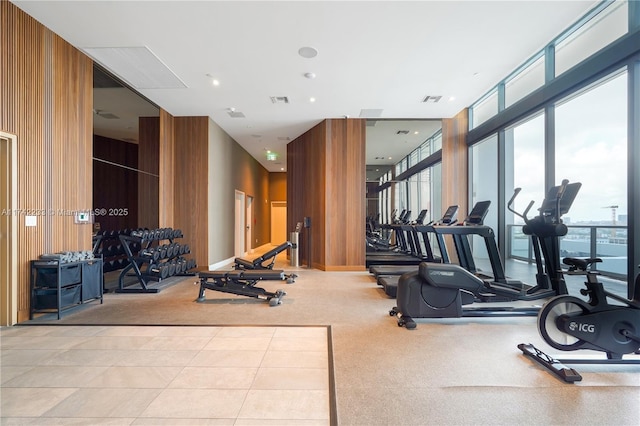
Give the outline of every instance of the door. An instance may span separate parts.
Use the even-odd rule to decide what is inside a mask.
[[[235,193],[235,226],[234,239],[235,243],[234,252],[234,257],[242,257],[245,253],[245,240],[246,236],[245,227],[245,196],[244,192],[236,190]]]
[[[277,246],[287,241],[287,234],[286,230],[287,222],[287,202],[271,202],[271,244]]]
[[[253,209],[253,196],[247,196],[246,199],[246,247],[248,252],[253,253],[254,246],[253,241],[253,230],[254,224],[252,208]]]
[[[0,132],[0,326],[8,326],[16,324],[18,311],[17,300],[17,222],[13,211],[17,206],[17,176],[17,153],[15,136]]]

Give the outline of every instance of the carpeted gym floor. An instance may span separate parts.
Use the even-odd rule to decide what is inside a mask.
[[[194,277],[172,278],[175,282],[156,294],[106,294],[104,304],[90,304],[66,313],[60,321],[42,316],[25,325],[3,330],[3,337],[10,333],[30,333],[33,325],[56,324],[58,330],[93,330],[103,327],[150,325],[149,329],[193,329],[232,330],[239,325],[257,333],[264,329],[273,330],[272,340],[280,330],[325,330],[327,369],[323,381],[329,394],[318,394],[315,407],[325,406],[325,413],[303,418],[272,417],[284,409],[260,400],[272,410],[261,418],[246,418],[241,415],[215,419],[205,408],[195,408],[203,416],[175,423],[181,411],[152,418],[160,424],[287,424],[389,425],[562,424],[640,425],[640,366],[574,366],[583,376],[582,382],[571,384],[563,383],[521,354],[516,344],[529,342],[558,357],[591,356],[595,353],[559,353],[545,344],[538,336],[535,317],[472,319],[418,320],[418,328],[411,331],[399,327],[388,312],[396,300],[388,298],[367,272],[328,272],[297,268],[298,278],[294,284],[270,281],[261,283],[267,290],[284,289],[287,293],[281,306],[271,307],[265,301],[206,290],[206,302],[196,303],[199,288]],[[37,382],[41,365],[35,364],[27,371],[13,370],[11,377],[5,376],[6,360],[12,359],[4,337],[2,343],[2,390],[3,424],[52,424],[43,419],[9,419],[5,413],[6,393],[21,376],[29,374]],[[161,400],[151,399],[139,403],[147,412],[136,417],[100,416],[105,422],[120,424],[149,424],[147,414],[161,412]],[[184,404],[195,401],[185,395],[202,395],[197,379],[192,378],[183,383]],[[55,406],[49,408],[54,424],[77,423],[54,415],[59,412]],[[275,267],[292,271],[282,254]],[[307,342],[299,341],[291,351],[308,351]],[[97,382],[107,387],[116,379],[107,375]],[[272,375],[272,387],[288,380]],[[288,362],[294,369],[300,357],[292,356]],[[295,407],[308,403],[308,398],[300,397]],[[249,349],[241,346],[236,348],[239,355]],[[158,357],[171,350],[161,347]],[[83,369],[95,366],[91,358]],[[27,404],[28,398],[15,404]]]

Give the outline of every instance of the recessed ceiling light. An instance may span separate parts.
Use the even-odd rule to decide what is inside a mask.
[[[314,102],[316,101],[316,98],[314,97],[312,97],[308,100],[313,103]]]
[[[450,101],[454,101],[456,98],[454,96],[450,96],[448,100]]]
[[[308,72],[304,74],[304,78],[305,77],[308,79],[314,79],[316,76],[316,74],[312,72]]]
[[[217,79],[213,79],[212,84],[214,86],[219,86],[220,83],[219,82]]]
[[[387,158],[390,160],[393,158],[391,156]]]
[[[414,135],[418,135],[419,133],[419,131],[414,131]]]
[[[317,49],[316,49],[312,47],[308,47],[304,46],[306,47],[302,47],[298,50],[298,54],[302,57],[307,58],[314,58],[318,53]]]

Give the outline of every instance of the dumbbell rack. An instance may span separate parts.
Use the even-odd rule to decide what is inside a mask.
[[[173,276],[192,276],[196,274],[186,272],[196,266],[195,261],[184,259],[183,255],[190,252],[188,245],[181,245],[174,243],[174,239],[183,237],[182,231],[169,228],[163,228],[154,230],[134,231],[129,235],[120,235],[119,237],[129,262],[122,270],[119,276],[118,287],[114,292],[119,293],[157,293],[161,290],[157,285],[153,285]],[[125,286],[124,281],[125,277],[136,277],[140,286],[131,285]],[[136,254],[130,248],[137,243],[142,247]],[[152,247],[153,244],[168,240],[168,245]],[[128,273],[133,270],[133,274]]]
[[[120,270],[128,264],[125,251],[122,244],[119,239],[119,235],[129,235],[133,231],[125,228],[124,230],[106,231],[99,233],[93,237],[93,249],[94,257],[103,257],[103,272],[106,273],[111,271]],[[134,255],[140,250],[140,244],[133,244],[129,247]]]

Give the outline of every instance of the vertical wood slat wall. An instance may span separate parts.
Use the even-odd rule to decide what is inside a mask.
[[[291,229],[306,216],[311,218],[312,267],[324,270],[364,270],[365,258],[365,249],[363,241],[365,217],[365,185],[366,175],[365,152],[365,121],[360,119],[348,119],[344,120],[325,120],[287,145],[287,228]],[[300,261],[303,265],[308,263],[307,244],[307,229],[301,236]]]
[[[299,256],[301,265],[307,265],[309,260],[308,247],[308,236],[310,231],[312,245],[311,252],[311,265],[315,268],[323,269],[325,264],[325,246],[324,242],[325,232],[325,205],[326,189],[325,185],[326,173],[326,159],[327,121],[325,120],[303,134],[287,145],[287,229],[295,229],[296,223],[302,222],[304,217],[311,217],[311,229],[303,229],[300,237]]]
[[[364,269],[365,261],[365,245],[363,241],[365,230],[366,202],[366,177],[365,120],[359,119],[330,119],[329,124],[330,134],[328,138],[327,155],[326,196],[327,231],[325,236],[326,244],[326,270],[353,270]]]
[[[189,244],[191,251],[190,257],[195,259],[199,267],[206,267],[208,263],[208,131],[209,121],[208,117],[174,117],[175,152],[174,175],[174,202],[173,206],[174,222],[174,228],[182,230],[185,238],[180,239],[180,244]],[[161,210],[170,207],[161,205]],[[164,193],[166,188],[161,188]]]
[[[175,146],[174,123],[174,117],[163,109],[160,109],[159,140],[159,187],[160,189],[158,198],[159,208],[159,227],[165,228],[166,227],[175,228],[174,223],[174,213],[175,163]]]
[[[29,273],[28,262],[43,253],[64,250],[91,250],[91,225],[75,225],[72,211],[92,209],[92,86],[93,70],[91,60],[8,1],[2,0],[0,4],[0,47],[2,52],[0,66],[0,99],[2,107],[0,115],[0,129],[18,136],[18,212],[13,212],[18,224],[18,322],[26,320],[29,315]],[[26,213],[37,216],[37,227],[25,227]]]
[[[468,150],[466,142],[466,136],[468,132],[468,119],[467,108],[452,118],[442,120],[442,206],[459,205],[458,219],[464,219],[468,213]]]
[[[465,109],[452,118],[442,120],[442,206],[459,205],[458,220],[461,221],[468,215],[468,150],[466,142],[466,138],[468,131],[468,119],[467,110]],[[446,238],[447,249],[451,257],[453,262],[457,262],[457,255],[453,242],[451,238]]]
[[[159,157],[160,133],[160,117],[139,117],[138,169],[141,171],[138,174],[138,226],[154,229],[159,227],[159,171],[160,161]]]

